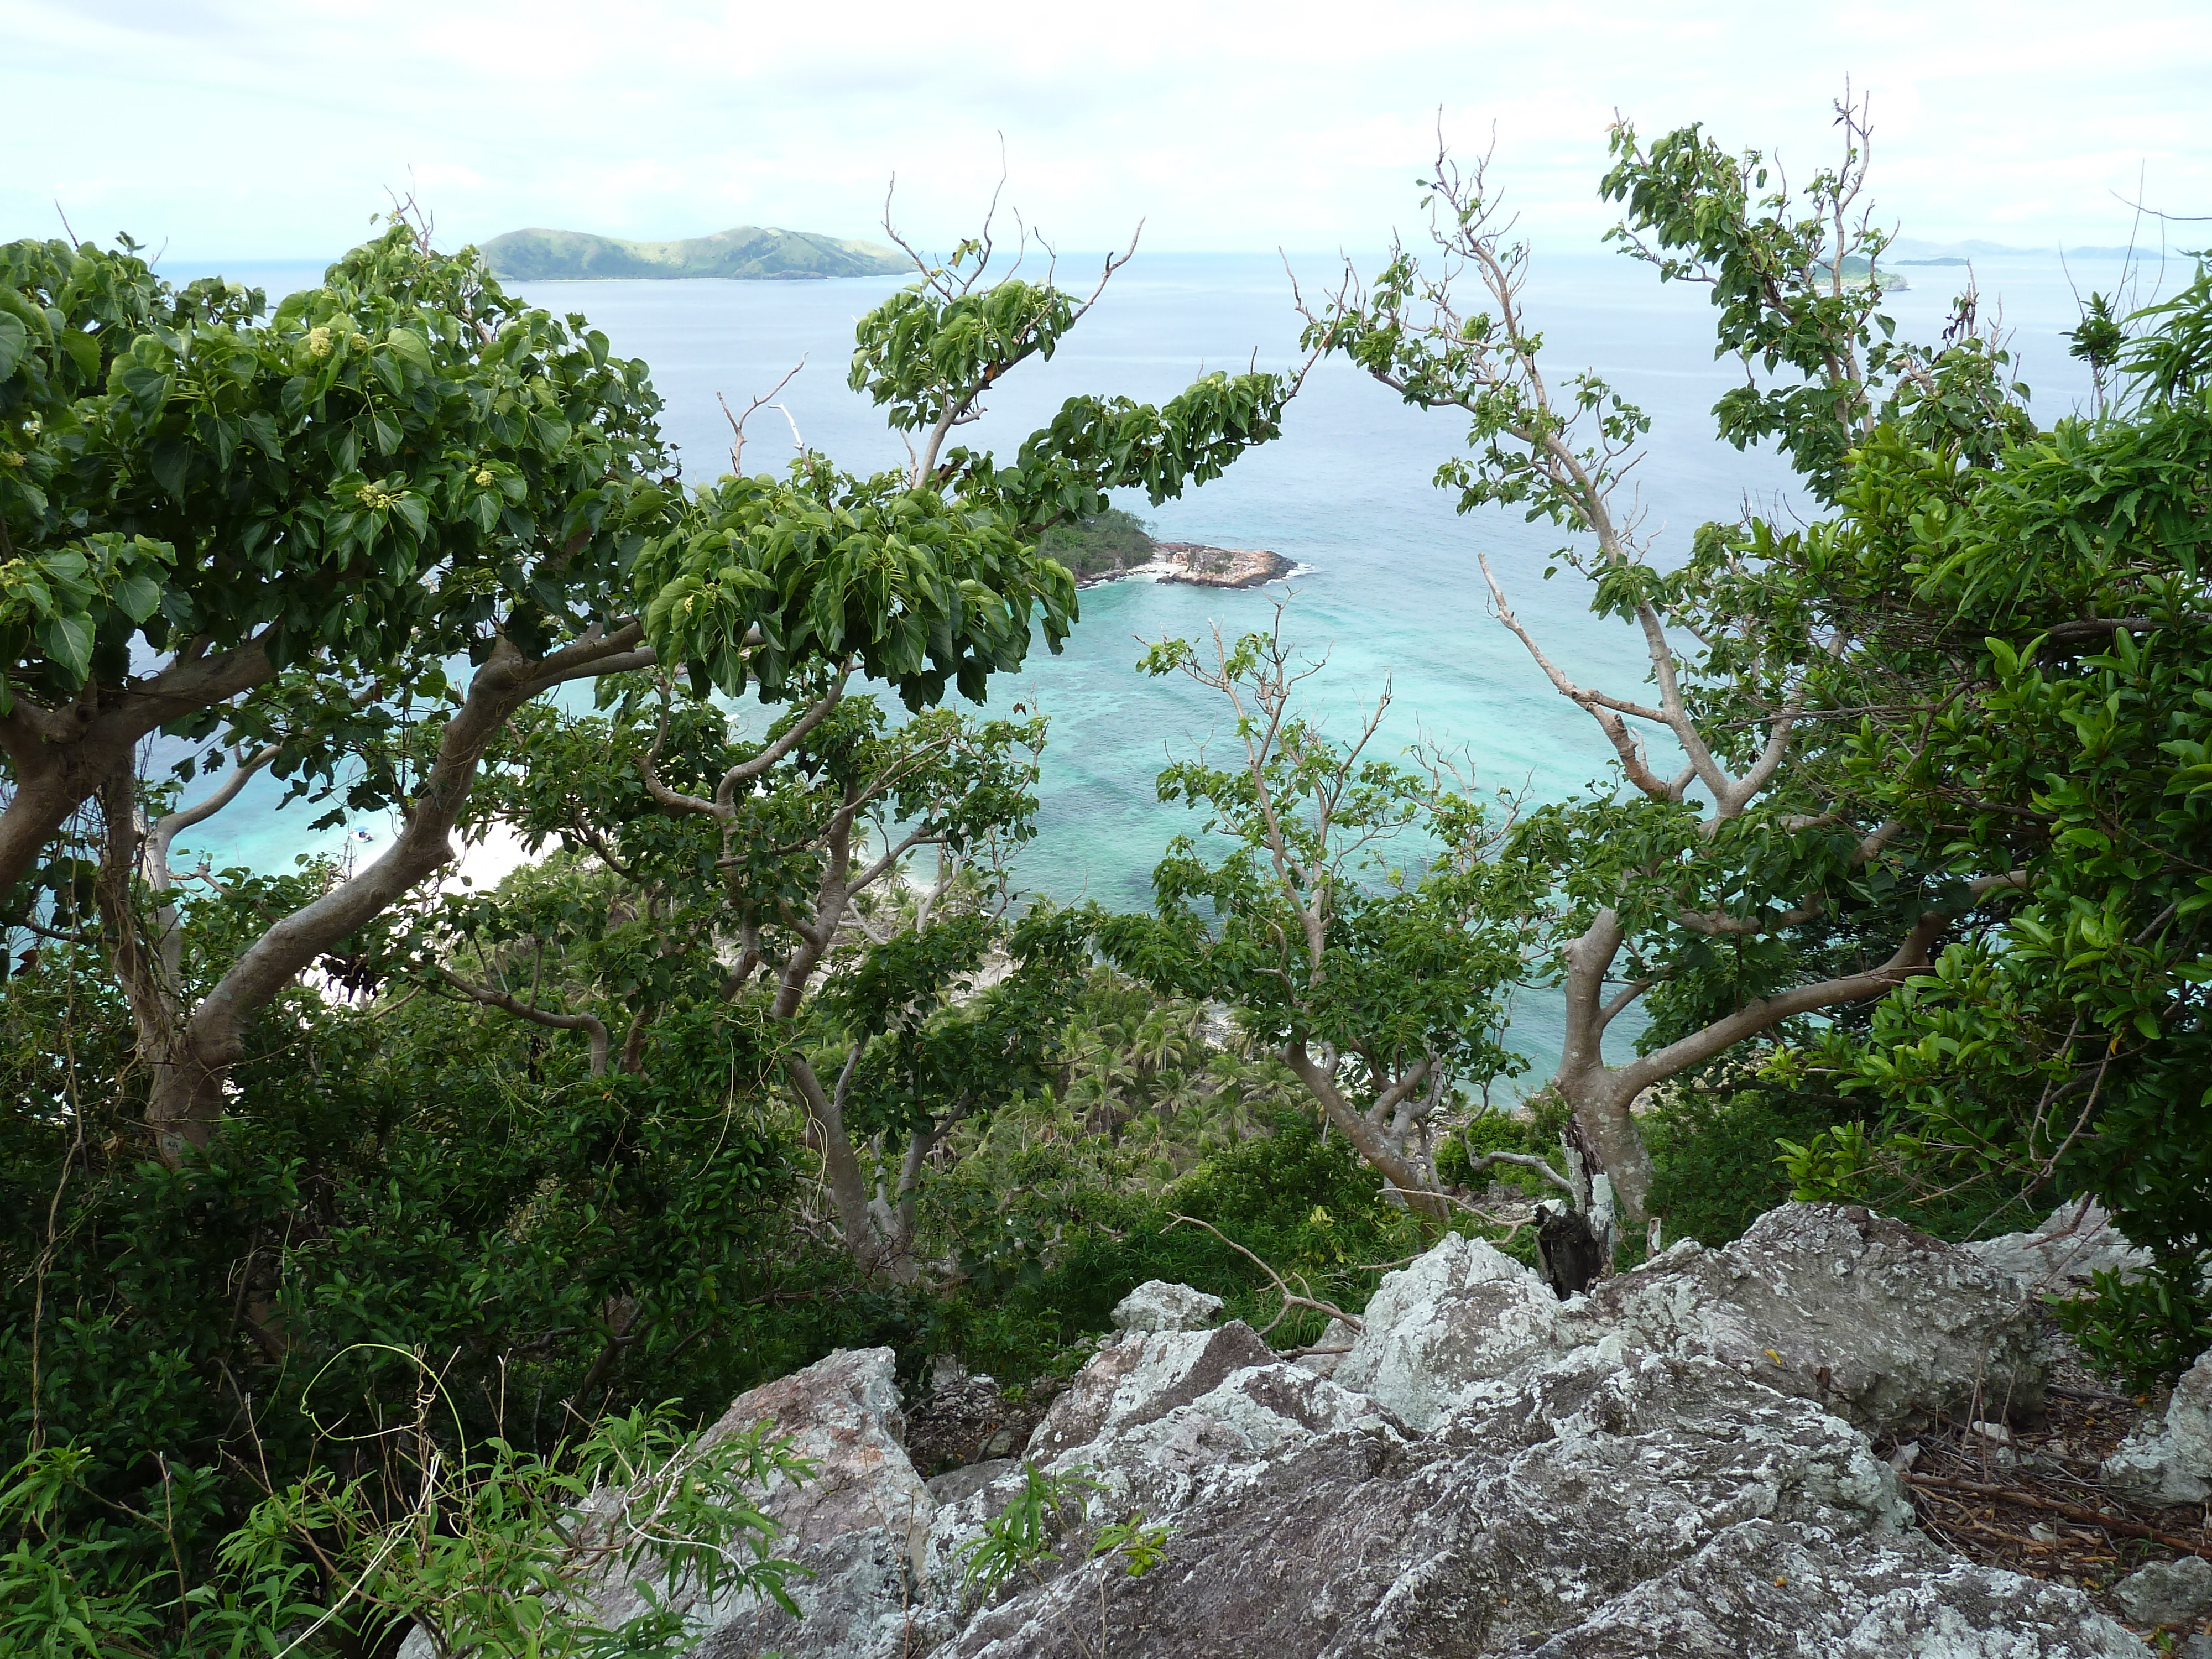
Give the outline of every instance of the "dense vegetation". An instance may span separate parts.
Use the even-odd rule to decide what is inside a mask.
[[[1624,125],[1607,187],[1634,254],[1713,291],[1720,343],[1753,371],[1716,410],[1723,436],[1789,455],[1820,518],[1712,523],[1670,561],[1611,501],[1648,422],[1596,378],[1547,375],[1497,204],[1442,157],[1428,191],[1441,263],[1405,253],[1310,319],[1309,340],[1469,427],[1440,477],[1470,512],[1508,505],[1557,525],[1598,617],[1642,630],[1657,684],[1633,696],[1574,684],[1492,597],[1620,765],[1614,792],[1526,809],[1474,794],[1439,752],[1389,757],[1304,718],[1295,607],[1249,638],[1159,641],[1142,664],[1225,700],[1240,742],[1170,766],[1159,790],[1193,810],[1139,916],[1012,893],[1005,855],[1034,834],[1041,720],[957,708],[1075,623],[1074,578],[1150,545],[1109,489],[1170,499],[1280,430],[1297,375],[1208,375],[1164,405],[1079,396],[1006,459],[953,442],[987,389],[1081,323],[1087,298],[995,273],[987,234],[860,319],[851,377],[914,446],[909,468],[864,477],[809,453],[781,474],[732,472],[692,492],[671,476],[646,370],[400,223],[281,305],[217,282],[172,290],[134,252],[27,241],[0,249],[0,1355],[12,1468],[0,1491],[0,1643],[45,1653],[376,1652],[415,1618],[453,1651],[675,1652],[668,1621],[595,1632],[557,1591],[635,1530],[578,1541],[560,1511],[600,1478],[684,1511],[702,1553],[667,1565],[777,1589],[773,1538],[744,1497],[784,1455],[772,1443],[691,1438],[738,1390],[845,1345],[889,1343],[909,1378],[941,1352],[1034,1389],[1073,1369],[1134,1283],[1186,1279],[1265,1325],[1283,1309],[1261,1263],[1346,1306],[1450,1226],[1528,1252],[1528,1200],[1547,1195],[1718,1243],[1790,1192],[1868,1199],[1949,1233],[2026,1224],[2063,1196],[2095,1193],[2160,1263],[2075,1311],[2093,1349],[2135,1376],[2168,1373],[2203,1346],[2212,1182],[2203,1143],[2212,720],[2201,557],[2212,470],[2212,275],[2133,316],[2100,304],[2075,337],[2109,395],[2043,429],[1966,299],[1939,343],[1902,342],[1885,316],[1855,118],[1844,164],[1793,198],[1692,128],[1645,146]],[[337,817],[390,809],[399,834],[364,866],[177,871],[170,848],[264,769]],[[1524,1112],[1506,1110],[1508,994],[1549,977],[1569,995],[1569,1054]],[[438,884],[456,839],[501,824],[538,856],[489,891]],[[1605,1027],[1639,1000],[1652,1015],[1634,1056],[1605,1054]],[[140,758],[157,731],[191,748],[167,776]],[[1272,1327],[1285,1346],[1319,1336],[1310,1308]]]
[[[1109,507],[1097,514],[1063,521],[1045,532],[1039,544],[1040,550],[1068,569],[1079,581],[1102,577],[1145,563],[1152,557],[1156,544],[1149,526],[1126,509]]]

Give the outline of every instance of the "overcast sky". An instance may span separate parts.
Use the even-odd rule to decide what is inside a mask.
[[[1804,172],[1832,154],[1826,108],[1845,80],[1874,97],[1878,200],[1906,235],[2040,246],[2125,241],[2139,176],[2153,204],[2178,214],[2212,214],[2212,3],[2133,0],[2129,3],[1689,3],[1367,0],[1328,8],[1200,0],[1125,0],[1103,7],[984,0],[937,6],[822,0],[783,4],[446,0],[0,0],[0,238],[55,234],[57,200],[83,237],[127,230],[184,259],[324,258],[362,238],[387,187],[415,186],[450,246],[529,224],[651,237],[698,234],[743,222],[871,236],[894,172],[901,227],[938,246],[965,231],[996,177],[1003,132],[1014,204],[1066,248],[1097,249],[1146,220],[1146,245],[1167,250],[1372,247],[1414,215],[1410,182],[1426,159],[1440,106],[1446,135],[1464,149],[1496,141],[1500,178],[1551,246],[1590,245],[1612,216],[1594,197],[1615,108],[1648,132],[1701,118],[1730,147],[1764,146]],[[2173,228],[2182,246],[2212,241],[2211,224]]]

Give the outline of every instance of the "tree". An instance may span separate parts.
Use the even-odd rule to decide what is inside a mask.
[[[947,442],[992,387],[1029,357],[1050,356],[1127,256],[1110,258],[1088,300],[995,268],[988,230],[940,266],[918,258],[920,280],[860,321],[851,376],[901,432],[922,434],[906,470],[858,477],[809,451],[781,477],[730,475],[697,495],[672,533],[646,545],[635,564],[644,628],[662,665],[684,672],[694,701],[679,708],[669,680],[609,694],[610,717],[579,724],[547,713],[517,753],[507,809],[537,846],[554,838],[622,875],[665,942],[691,933],[692,985],[710,980],[696,952],[726,961],[711,1001],[742,1008],[759,979],[776,1069],[803,1104],[847,1247],[866,1273],[912,1277],[913,1193],[948,1122],[991,1104],[1037,1072],[1048,1031],[1020,1030],[1014,1010],[1041,1011],[1047,988],[1073,970],[1073,946],[1040,917],[1006,937],[1018,967],[969,1009],[950,1007],[1000,937],[944,905],[957,873],[1030,834],[1037,720],[973,722],[928,709],[951,689],[980,702],[989,674],[1020,665],[1039,624],[1055,649],[1076,615],[1072,578],[1036,545],[1054,524],[1103,512],[1107,489],[1142,486],[1156,503],[1217,475],[1244,448],[1274,436],[1296,377],[1209,374],[1159,409],[1118,398],[1075,397],[1007,463]],[[941,854],[939,883],[915,908],[913,932],[927,945],[869,937],[866,905],[922,848]],[[611,1046],[604,1019],[526,1001],[445,963],[447,987],[541,1024],[584,1030],[601,1056]],[[856,951],[838,996],[823,1011],[850,1047],[833,1077],[795,1032],[820,1026],[811,1001],[823,975]],[[778,714],[760,743],[737,738],[704,697],[752,690]],[[913,717],[892,726],[872,699],[847,694],[854,675],[897,690]],[[632,997],[623,1065],[641,1060],[652,1002]],[[895,1175],[867,1171],[886,1139],[904,1145]],[[732,423],[735,470],[757,401]],[[918,1079],[933,1071],[946,1091],[933,1102]]]
[[[1370,757],[1389,693],[1350,742],[1336,743],[1295,706],[1297,689],[1320,665],[1297,666],[1279,605],[1274,629],[1228,642],[1218,633],[1205,656],[1184,640],[1162,641],[1144,659],[1148,673],[1182,673],[1225,698],[1234,711],[1242,760],[1226,767],[1193,758],[1160,774],[1159,793],[1209,813],[1200,837],[1180,836],[1154,873],[1157,915],[1103,920],[1099,939],[1112,960],[1161,991],[1229,1004],[1251,1036],[1288,1064],[1334,1127],[1412,1207],[1443,1218],[1452,1203],[1436,1170],[1437,1115],[1456,1084],[1480,1088],[1519,1065],[1500,1042],[1508,988],[1519,975],[1533,893],[1520,885],[1523,869],[1493,857],[1504,831],[1433,756],[1419,769]],[[1216,836],[1227,837],[1225,854],[1209,857]],[[1406,838],[1419,850],[1393,860]]]
[[[1857,558],[1905,572],[1918,626],[1894,630],[1889,653],[1897,682],[1918,691],[1869,709],[1850,734],[1850,761],[1863,790],[1961,867],[2014,868],[2015,900],[1999,921],[1965,933],[1875,1013],[1870,1030],[1832,1032],[1779,1067],[1785,1078],[1817,1066],[1869,1103],[1882,1133],[1833,1137],[1800,1162],[1808,1188],[1853,1193],[1878,1172],[1922,1185],[1979,1188],[1995,1205],[2091,1192],[2158,1258],[2163,1303],[2142,1302],[2140,1340],[2160,1350],[2140,1370],[2170,1373],[2203,1344],[2203,1265],[2212,1250],[2212,1167],[2203,1132],[2210,1026],[2201,931],[2212,901],[2212,679],[2205,649],[2208,477],[2212,471],[2212,276],[2203,265],[2179,294],[2133,314],[2112,356],[2115,392],[2094,412],[2018,440],[1981,466],[1888,437],[1867,447],[1842,501]]]
[[[155,1149],[172,1163],[210,1134],[249,1024],[283,986],[451,857],[449,836],[483,749],[515,708],[567,680],[646,660],[637,628],[606,624],[640,534],[672,499],[643,366],[612,358],[604,338],[507,299],[470,253],[447,258],[402,222],[260,322],[262,296],[209,280],[176,294],[131,253],[17,243],[5,252],[0,360],[15,435],[0,509],[9,526],[0,724],[12,788],[0,825],[0,879],[15,926],[35,922],[39,893],[75,878],[68,858],[23,888],[70,815],[96,796],[100,817],[97,883],[108,951],[132,1008]],[[382,855],[250,942],[211,983],[189,988],[176,976],[170,838],[224,803],[255,763],[334,787],[343,768],[367,758],[347,784],[352,807],[399,806],[404,828]],[[231,781],[197,807],[141,822],[134,750],[155,731],[252,741]],[[448,692],[441,663],[465,653],[478,664],[465,696]]]
[[[173,295],[134,258],[19,246],[11,254],[5,395],[17,438],[4,506],[29,552],[7,567],[4,733],[14,787],[0,830],[0,886],[13,889],[80,805],[98,796],[104,929],[137,1026],[155,1147],[172,1163],[209,1140],[252,1021],[301,973],[340,948],[444,864],[482,759],[518,710],[563,683],[667,662],[702,692],[758,684],[774,696],[824,661],[890,682],[917,709],[1021,662],[1039,620],[1055,649],[1074,616],[1072,580],[1033,544],[1060,516],[1099,511],[1107,489],[1141,483],[1162,501],[1272,436],[1295,381],[1265,374],[1206,376],[1164,408],[1079,397],[1007,466],[945,441],[1007,371],[1054,346],[1090,303],[1011,275],[991,283],[988,233],[862,321],[852,379],[925,441],[909,471],[857,478],[809,453],[782,478],[729,477],[686,503],[667,477],[643,368],[610,359],[604,339],[507,300],[471,251],[447,258],[401,224],[256,328],[260,298],[206,283]],[[267,929],[204,988],[164,979],[163,871],[141,856],[164,825],[139,826],[131,751],[153,730],[276,744],[276,764],[362,809],[397,806],[404,827],[385,854]],[[465,652],[477,665],[464,693],[448,687],[442,663]],[[154,676],[133,672],[133,641],[173,656]],[[10,921],[35,927],[40,900],[15,890]],[[44,888],[78,876],[65,858]]]
[[[605,716],[533,710],[487,788],[482,809],[514,825],[533,848],[555,840],[567,848],[557,884],[535,878],[487,900],[446,899],[428,970],[445,990],[548,1027],[586,1033],[595,1074],[610,1069],[610,1022],[628,1018],[615,1070],[649,1072],[657,1025],[680,1012],[730,1021],[748,1030],[759,1083],[780,1078],[800,1105],[846,1246],[865,1273],[912,1279],[913,1194],[945,1127],[1039,1078],[1054,1035],[1052,988],[1085,965],[1081,951],[1044,912],[1011,930],[1001,925],[1004,853],[1032,835],[1039,720],[981,721],[938,708],[894,723],[870,696],[844,694],[842,672],[826,690],[804,687],[761,739],[747,739],[714,705],[642,678],[613,687]],[[911,858],[935,854],[936,880],[902,898]],[[994,985],[978,985],[987,957],[1005,950],[1008,970]]]
[[[507,299],[471,257],[439,256],[402,222],[267,315],[262,294],[210,279],[174,291],[132,252],[19,241],[0,252],[0,734],[11,787],[0,822],[0,888],[13,922],[31,912],[22,885],[74,811],[111,787],[140,740],[160,730],[204,738],[291,670],[295,698],[265,695],[237,725],[277,730],[288,701],[326,706],[287,727],[286,772],[332,765],[327,725],[353,713],[346,691],[385,692],[425,681],[441,661],[509,642],[495,680],[541,679],[556,649],[584,645],[569,665],[618,655],[636,641],[586,637],[635,550],[632,524],[666,498],[654,398],[642,366],[611,357],[605,338]]]
[[[1556,872],[1553,970],[1566,994],[1566,1041],[1554,1079],[1632,1217],[1643,1219],[1651,1169],[1632,1109],[1643,1091],[1801,1018],[1882,995],[1923,967],[1965,909],[2014,881],[2009,870],[1939,871],[1834,761],[1833,720],[1880,665],[1864,648],[1869,629],[1897,599],[1893,574],[1849,565],[1827,524],[1785,532],[1758,520],[1705,526],[1679,567],[1662,570],[1639,519],[1617,499],[1649,421],[1595,374],[1571,375],[1554,391],[1522,296],[1528,260],[1477,167],[1463,171],[1442,152],[1425,188],[1438,263],[1428,270],[1401,245],[1370,291],[1350,271],[1334,301],[1308,314],[1310,344],[1342,353],[1419,408],[1457,410],[1469,419],[1468,451],[1438,471],[1464,511],[1512,505],[1573,535],[1557,559],[1591,583],[1593,612],[1638,629],[1651,658],[1653,696],[1626,697],[1570,679],[1519,620],[1485,558],[1491,606],[1559,693],[1591,714],[1612,752],[1622,793],[1531,813],[1516,832],[1516,854]],[[1859,202],[1869,165],[1864,110],[1839,105],[1844,159],[1796,194],[1758,151],[1734,160],[1692,126],[1644,148],[1626,123],[1616,125],[1604,194],[1629,208],[1616,237],[1667,279],[1707,284],[1719,313],[1717,352],[1742,361],[1747,381],[1716,406],[1722,434],[1739,447],[1772,438],[1823,503],[1844,487],[1856,449],[1887,427],[1971,462],[2024,428],[1997,347],[1976,331],[1971,295],[1938,349],[1899,343],[1881,307],[1883,236]],[[1650,995],[1655,1018],[1644,1053],[1620,1063],[1605,1058],[1606,1032],[1626,1008]]]

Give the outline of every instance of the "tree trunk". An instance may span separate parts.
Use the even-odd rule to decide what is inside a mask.
[[[1347,1102],[1326,1067],[1313,1060],[1304,1041],[1294,1042],[1285,1048],[1284,1059],[1322,1107],[1325,1121],[1340,1128],[1359,1156],[1384,1176],[1415,1212],[1437,1219],[1449,1219],[1450,1207],[1447,1201],[1426,1185],[1414,1164],[1398,1152],[1384,1133]]]
[[[102,790],[115,771],[131,763],[139,739],[194,710],[214,707],[269,679],[274,672],[264,647],[264,635],[237,647],[212,656],[179,656],[155,674],[87,696],[58,708],[40,708],[19,694],[15,708],[0,719],[0,743],[15,769],[15,792],[0,814],[0,895],[4,895],[25,877],[76,810]]]
[[[1637,1089],[1624,1089],[1621,1073],[1604,1063],[1603,1035],[1612,1018],[1604,994],[1607,976],[1626,937],[1615,912],[1601,910],[1588,929],[1567,947],[1566,1020],[1561,1059],[1553,1083],[1613,1186],[1617,1200],[1627,1219],[1642,1223],[1653,1174],[1650,1156],[1631,1109]]]
[[[1625,940],[1617,915],[1607,908],[1566,950],[1566,1037],[1553,1083],[1612,1181],[1624,1219],[1646,1224],[1653,1166],[1632,1107],[1644,1090],[1679,1074],[1797,1015],[1882,995],[1927,965],[1948,919],[1935,911],[1923,913],[1882,966],[1806,985],[1749,1003],[1662,1048],[1615,1067],[1604,1063],[1601,1043],[1607,1026],[1633,1000],[1634,988],[1606,1000],[1605,980]]]
[[[466,698],[444,727],[436,757],[392,845],[368,866],[269,927],[243,952],[188,1017],[182,1016],[175,986],[164,984],[137,929],[131,886],[137,854],[133,776],[126,765],[112,768],[105,782],[108,834],[100,879],[111,958],[131,999],[150,1076],[148,1120],[158,1156],[173,1168],[189,1149],[206,1146],[221,1116],[227,1072],[245,1056],[245,1035],[251,1021],[315,961],[453,859],[451,836],[485,752],[515,711],[538,694],[568,680],[647,665],[651,653],[635,649],[637,629],[634,623],[611,635],[586,639],[539,662],[526,659],[502,637],[472,677]]]
[[[873,1277],[886,1268],[885,1254],[860,1162],[843,1121],[841,1103],[824,1089],[817,1074],[804,1056],[793,1054],[785,1059],[786,1073],[805,1106],[810,1140],[823,1160],[825,1184],[837,1216],[840,1234],[863,1277]]]
[[[224,1100],[224,1080],[228,1066],[207,1064],[194,1050],[189,1037],[181,1032],[167,1047],[167,1052],[153,1062],[146,1117],[156,1155],[167,1168],[179,1168],[189,1152],[205,1152],[221,1120]]]

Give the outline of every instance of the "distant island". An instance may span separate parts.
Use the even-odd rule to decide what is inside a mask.
[[[1863,255],[1847,254],[1841,262],[1840,278],[1845,289],[1859,289],[1871,286],[1878,273],[1885,289],[1890,291],[1907,290],[1909,284],[1904,277],[1892,270],[1876,271],[1872,261]],[[1817,263],[1811,269],[1816,281],[1832,282],[1837,274],[1828,263]]]
[[[1204,544],[1155,541],[1148,525],[1122,509],[1110,507],[1097,516],[1064,522],[1048,530],[1039,542],[1040,550],[1068,568],[1084,587],[1131,576],[1203,586],[1241,588],[1259,586],[1290,575],[1295,566],[1288,557],[1264,550],[1219,548]]]
[[[505,233],[480,247],[494,275],[507,280],[672,279],[804,280],[899,274],[913,268],[903,256],[876,244],[777,228],[740,226],[712,235],[667,241],[636,241],[567,230],[530,228]]]

